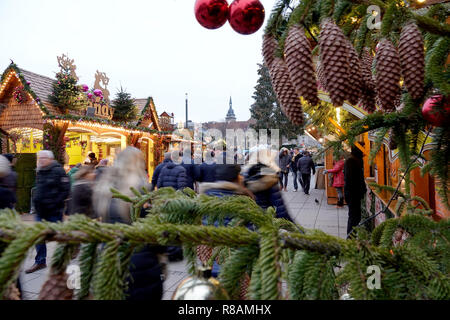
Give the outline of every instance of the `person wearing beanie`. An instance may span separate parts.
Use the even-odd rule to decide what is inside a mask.
[[[345,161],[344,168],[344,196],[349,208],[348,215],[347,234],[349,238],[353,230],[353,228],[359,224],[361,219],[361,202],[366,192],[366,186],[364,178],[363,163],[363,153],[355,146],[351,146],[351,156]]]
[[[172,155],[171,152],[167,152],[164,154],[164,158],[163,162],[157,165],[153,173],[151,181],[151,191],[153,191],[157,185],[158,179],[161,171],[167,164],[172,162],[172,158],[171,160]]]

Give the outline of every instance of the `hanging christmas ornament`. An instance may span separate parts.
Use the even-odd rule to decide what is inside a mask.
[[[336,107],[341,106],[348,97],[349,56],[350,56],[347,40],[341,29],[330,19],[325,19],[322,23],[319,41],[320,51],[320,59],[322,63],[323,70],[323,74],[325,78],[327,90],[330,96],[332,102]]]
[[[226,23],[228,17],[229,9],[228,4],[226,0],[196,0],[194,8],[195,16],[200,25],[208,29],[216,29],[222,26]]]
[[[211,269],[205,269],[199,269],[197,276],[189,277],[185,279],[179,284],[172,297],[172,300],[229,300],[229,297],[227,293],[216,279],[211,277]]]
[[[289,77],[293,84],[298,95],[301,96],[312,105],[315,106],[320,102],[317,95],[317,86],[311,54],[311,49],[310,44],[305,35],[303,28],[298,25],[294,25],[289,29],[285,44],[285,55],[286,65],[289,73]]]
[[[400,61],[396,50],[391,41],[383,39],[376,54],[376,86],[377,96],[380,106],[384,111],[389,112],[395,111],[395,102],[400,92],[400,78],[401,74]]]
[[[300,125],[302,124],[304,119],[303,114],[302,106],[299,98],[291,81],[289,77],[287,68],[284,62],[281,58],[275,58],[269,71],[271,78],[273,87],[282,110],[293,124]]]
[[[434,95],[427,99],[424,104],[422,110],[422,114],[425,120],[434,126],[438,127],[442,127],[449,120],[450,114],[450,107],[449,98],[445,99],[442,95]]]
[[[424,71],[425,67],[424,54],[424,42],[420,31],[415,23],[409,23],[402,29],[399,42],[398,51],[400,59],[403,78],[407,89],[413,99],[417,99],[422,98],[424,86]]]
[[[263,46],[262,51],[264,62],[267,68],[271,69],[270,68],[274,59],[274,54],[278,44],[273,35],[267,34],[265,34],[263,38]]]
[[[264,7],[259,0],[234,0],[229,7],[229,15],[228,19],[231,26],[236,32],[246,35],[251,34],[257,31],[262,25],[264,21],[265,16],[265,12]]]

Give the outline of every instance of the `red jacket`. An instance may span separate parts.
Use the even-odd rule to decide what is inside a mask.
[[[346,160],[342,159],[335,163],[333,169],[327,170],[329,173],[333,173],[333,187],[344,187],[344,172],[343,172],[345,161]]]

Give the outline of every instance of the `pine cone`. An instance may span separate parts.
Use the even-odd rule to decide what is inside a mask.
[[[44,284],[41,289],[39,296],[39,300],[72,300],[73,296],[73,290],[68,288],[67,284],[68,276],[65,272],[60,274],[56,274],[49,276],[49,278]]]
[[[204,245],[198,245],[196,249],[197,255],[197,256],[202,263],[205,265],[212,255],[212,248],[208,246]]]
[[[21,296],[20,292],[17,287],[15,283],[12,283],[6,290],[6,291],[4,294],[4,299],[7,300],[21,300]]]
[[[381,108],[386,111],[389,112],[395,111],[395,102],[397,97],[400,92],[400,88],[399,84],[400,80],[401,72],[399,57],[395,48],[389,40],[383,39],[380,43],[376,56],[376,88],[378,101]]]
[[[293,124],[300,125],[303,123],[303,115],[302,106],[298,95],[297,95],[289,77],[287,68],[283,60],[279,58],[275,58],[272,64],[272,66],[269,72],[272,80],[273,88],[276,94],[282,110],[290,120]]]
[[[247,295],[250,282],[250,278],[248,274],[246,273],[245,273],[243,278],[241,278],[240,283],[240,292],[239,299],[241,300],[245,300],[247,299]]]
[[[347,43],[348,41],[340,28],[328,18],[321,25],[321,29],[319,42],[320,50],[320,58],[323,65],[323,73],[325,77],[326,87],[332,102],[336,106],[341,106],[348,97],[349,59],[350,55]]]
[[[372,90],[375,88],[375,84],[372,72],[373,56],[370,51],[367,47],[364,47],[363,50],[361,57],[361,74],[363,82],[365,87]]]
[[[314,73],[314,69],[311,54],[311,48],[309,42],[304,34],[304,29],[297,25],[294,25],[289,29],[285,44],[285,59],[291,81],[295,88],[298,95],[302,96],[313,106],[317,105],[319,101],[317,94],[317,85]]]
[[[324,74],[323,68],[323,64],[320,60],[319,63],[317,65],[317,71],[318,85],[319,89],[321,89],[325,91],[327,91],[326,86],[326,80]]]
[[[268,34],[265,34],[263,38],[263,46],[262,50],[263,58],[265,64],[269,70],[271,66],[275,57],[274,54],[278,45],[277,41],[275,39],[272,35]]]
[[[362,79],[361,70],[361,63],[357,53],[350,41],[346,40],[347,45],[349,52],[349,58],[348,89],[348,101],[353,105],[357,105],[360,99],[362,92],[362,84],[361,77]]]
[[[401,31],[398,49],[400,59],[403,78],[407,89],[413,99],[418,99],[422,97],[424,88],[424,68],[425,64],[424,59],[424,42],[420,31],[415,23],[408,23]]]

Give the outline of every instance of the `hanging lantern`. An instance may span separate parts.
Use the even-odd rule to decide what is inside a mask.
[[[228,4],[226,0],[196,0],[194,9],[195,13],[195,16],[198,22],[204,27],[208,29],[216,29],[224,25],[227,20],[228,16],[229,9]]]
[[[211,277],[211,268],[200,268],[197,276],[189,277],[185,279],[179,284],[172,297],[172,300],[229,300],[229,297],[227,293],[222,287],[217,279]]]
[[[434,95],[427,99],[424,104],[422,110],[422,114],[425,120],[434,126],[438,127],[442,127],[447,119],[450,115],[450,104],[448,101],[444,101],[444,97],[441,95]],[[442,104],[442,108],[438,106]]]
[[[257,31],[262,25],[264,21],[265,16],[265,12],[264,7],[258,0],[236,0],[232,2],[229,8],[229,17],[228,19],[231,26],[238,33],[246,35],[251,34]]]

